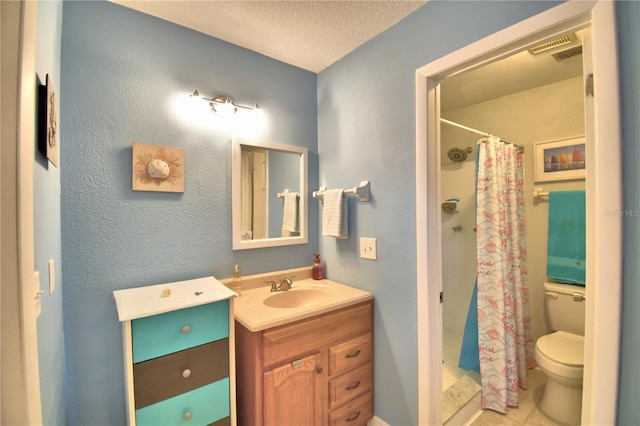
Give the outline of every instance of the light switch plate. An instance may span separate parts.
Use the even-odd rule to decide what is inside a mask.
[[[50,259],[48,263],[49,265],[49,289],[50,295],[53,294],[55,287],[55,271],[54,260]]]
[[[364,259],[377,260],[377,255],[376,238],[370,238],[360,237],[360,257]]]

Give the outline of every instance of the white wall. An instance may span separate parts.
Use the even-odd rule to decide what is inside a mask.
[[[548,332],[544,316],[544,294],[543,283],[546,278],[546,261],[548,201],[533,198],[534,177],[533,160],[534,145],[539,142],[563,139],[584,134],[584,107],[582,77],[576,78],[499,98],[441,114],[446,118],[477,129],[488,132],[524,146],[526,158],[526,190],[527,240],[531,322],[534,340]],[[469,244],[475,244],[475,236],[473,232],[474,196],[473,164],[475,157],[475,143],[479,136],[442,124],[443,198],[461,198],[460,212],[454,215],[443,214],[443,272],[445,297],[444,316],[444,328],[462,331],[466,317],[475,271],[468,273],[459,270],[461,265],[472,269],[476,259],[460,259],[463,251],[474,257],[475,251],[468,250]],[[464,164],[452,164],[445,155],[450,147],[465,148],[469,146],[474,149]],[[584,180],[535,184],[544,187],[545,191],[584,189]],[[455,234],[450,228],[459,222],[465,230]]]
[[[460,163],[442,164],[442,199],[456,198],[460,200],[456,211],[450,214],[443,212],[442,217],[443,281],[444,301],[443,306],[443,328],[447,331],[462,335],[472,292],[476,273],[476,234],[474,230],[475,226],[475,192],[474,188],[475,176],[475,145],[474,152],[470,154],[466,162]],[[462,225],[462,230],[457,232],[451,229],[457,225]]]

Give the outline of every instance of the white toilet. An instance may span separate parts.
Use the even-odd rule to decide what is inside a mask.
[[[536,343],[535,352],[535,358],[540,368],[547,377],[547,381],[539,408],[547,415],[562,423],[573,425],[580,425],[581,415],[584,358],[585,287],[567,284],[551,283],[544,283],[545,291],[545,311],[548,324],[554,332],[539,338]]]

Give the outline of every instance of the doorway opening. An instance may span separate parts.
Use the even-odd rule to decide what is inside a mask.
[[[443,392],[442,421],[446,422],[481,390],[480,372],[474,370],[472,356],[478,352],[469,341],[462,338],[472,335],[471,329],[465,329],[467,318],[472,318],[470,302],[474,292],[476,273],[476,212],[475,199],[476,141],[488,133],[524,147],[526,239],[527,252],[532,253],[527,262],[528,303],[531,320],[531,334],[534,341],[548,332],[544,315],[544,287],[546,263],[544,257],[535,255],[546,251],[548,198],[532,196],[536,185],[544,185],[544,191],[585,190],[585,179],[535,183],[534,164],[536,143],[584,138],[584,103],[582,51],[584,38],[590,33],[587,28],[539,44],[549,45],[558,40],[565,41],[560,45],[543,51],[528,49],[500,60],[440,81],[440,107],[441,113],[440,146],[442,253],[442,322],[443,360],[442,383]],[[521,401],[527,400],[532,392],[522,392]],[[463,344],[465,356],[460,357]]]
[[[442,424],[442,306],[439,301],[442,288],[442,218],[440,208],[443,201],[441,187],[442,178],[439,161],[441,154],[441,89],[439,84],[444,80],[502,59],[553,37],[591,27],[593,43],[588,48],[596,59],[585,52],[585,75],[591,74],[599,93],[585,101],[586,119],[587,158],[592,158],[586,172],[587,203],[587,280],[589,284],[586,313],[584,385],[582,423],[615,423],[619,353],[611,348],[618,348],[621,277],[621,220],[611,217],[606,212],[621,208],[620,146],[617,61],[615,43],[615,19],[613,5],[607,2],[584,3],[568,2],[535,16],[439,59],[416,71],[416,96],[417,130],[416,134],[417,274],[418,328],[419,374],[419,424]]]

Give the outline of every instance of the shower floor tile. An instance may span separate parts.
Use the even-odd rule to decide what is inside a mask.
[[[459,357],[462,341],[462,336],[448,331],[443,331],[443,357],[442,380],[443,385],[442,390],[443,392],[452,386],[460,379],[464,376],[466,372],[458,367]]]

